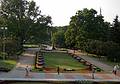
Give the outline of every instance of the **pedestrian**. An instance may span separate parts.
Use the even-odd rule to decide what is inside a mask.
[[[113,69],[113,72],[116,76],[117,73],[117,69],[118,71],[119,67],[118,65],[115,65]]]
[[[26,71],[26,75],[24,76],[28,77],[29,75],[29,70],[28,66],[26,66],[25,71]]]
[[[60,72],[60,69],[58,65],[57,70],[58,76]]]
[[[95,68],[92,68],[92,79],[95,79]]]

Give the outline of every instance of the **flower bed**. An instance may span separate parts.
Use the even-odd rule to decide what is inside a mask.
[[[44,67],[44,60],[43,56],[41,52],[36,52],[36,53],[35,66],[35,68],[40,69]]]

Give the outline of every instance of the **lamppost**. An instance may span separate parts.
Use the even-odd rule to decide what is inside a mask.
[[[3,58],[5,61],[5,45],[6,47],[5,43],[6,37],[5,32],[7,29],[7,27],[1,27],[1,28],[3,31],[3,39],[2,37],[3,41],[3,48],[2,46],[3,50]]]

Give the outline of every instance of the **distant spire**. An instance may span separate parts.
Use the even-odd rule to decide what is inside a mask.
[[[117,18],[120,16],[116,15],[116,19]]]
[[[100,7],[100,16],[102,16],[102,11]]]

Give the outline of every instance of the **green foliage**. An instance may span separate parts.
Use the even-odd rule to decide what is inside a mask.
[[[111,41],[107,41],[109,42],[106,42],[104,46],[106,46],[106,52],[108,60],[115,62],[120,62],[120,48],[119,44],[115,43]]]
[[[1,54],[0,54],[0,58],[3,58],[3,56],[5,56],[5,58],[9,58],[11,55],[13,58],[15,57],[13,57],[14,56],[17,54],[17,52],[19,52],[20,51],[20,47],[21,45],[19,43],[16,39],[13,39],[8,37],[4,41],[2,38],[0,43],[0,52]],[[4,51],[6,51],[4,52]],[[5,50],[4,50],[5,49]]]
[[[117,15],[113,22],[113,26],[111,28],[111,32],[110,30],[111,34],[110,33],[111,36],[110,37],[112,41],[116,42],[116,43],[120,44],[120,36],[119,38],[120,34],[120,23],[118,19],[118,17]]]
[[[82,42],[80,46],[79,44],[81,50],[83,50],[89,53],[95,54],[99,56],[105,56],[109,59],[108,60],[116,62],[119,62],[120,61],[120,57],[119,54],[120,56],[119,50],[120,52],[120,48],[119,44],[115,43],[111,41],[103,42],[104,41],[94,40],[89,40],[91,39],[84,41],[84,45]]]
[[[120,43],[119,37],[120,31],[120,23],[117,15],[116,18],[115,18],[113,27],[110,27],[110,23],[106,22],[105,23],[103,17],[100,13],[100,15],[97,15],[97,11],[93,9],[88,10],[90,9],[85,8],[85,9],[78,11],[75,15],[71,17],[71,20],[66,32],[65,33],[65,42],[68,47],[73,48],[77,48],[90,53],[98,55],[100,58],[101,54],[102,56],[106,56],[108,60],[117,62],[120,61],[120,56],[119,50],[120,52],[120,47],[119,43]]]
[[[71,17],[70,25],[69,25],[65,35],[66,43],[66,45],[68,45],[72,47],[74,47],[81,44],[81,41],[85,41],[87,39],[91,39],[105,41],[107,40],[107,34],[109,33],[106,33],[109,27],[109,23],[105,22],[104,21],[103,16],[99,15],[97,15],[97,11],[93,9],[90,9],[90,10],[86,8],[82,10],[77,12],[76,15]]]
[[[20,45],[17,40],[9,39],[7,39],[5,45],[6,45],[5,48],[6,52],[8,55],[9,56],[15,55],[19,50]]]
[[[52,37],[51,41],[52,39],[52,44],[53,44],[57,47],[65,47],[65,36],[64,35],[65,31],[64,30],[60,28],[61,29],[59,29],[55,32],[53,33]]]
[[[39,8],[34,1],[20,0],[2,0],[0,6],[0,27],[7,27],[7,30],[4,30],[0,29],[0,51],[4,53],[3,50],[3,45],[5,45],[5,50],[8,56],[15,56],[13,55],[17,54],[23,50],[23,44],[27,42],[30,43],[30,42],[35,43],[41,43],[47,41],[48,37],[48,31],[47,31],[49,27],[52,22],[51,21],[51,17],[49,16],[43,15],[41,14],[41,10],[39,10]],[[4,37],[5,35],[6,39]],[[5,41],[3,40],[4,38],[5,40]]]
[[[0,60],[0,68],[5,69],[3,70],[9,71],[15,67],[16,63],[16,61],[14,60]]]
[[[39,10],[39,8],[34,1],[29,1],[29,2],[26,0],[2,0],[1,7],[2,12],[0,14],[1,18],[0,16],[0,25],[3,26],[7,26],[8,28],[8,32],[10,35],[18,38],[20,43],[21,43],[21,46],[24,42],[29,41],[30,43],[33,39],[37,41],[35,42],[42,42],[46,40],[47,32],[47,28],[48,30],[50,23],[51,25],[51,18],[50,16],[46,16],[41,14],[41,10]]]

